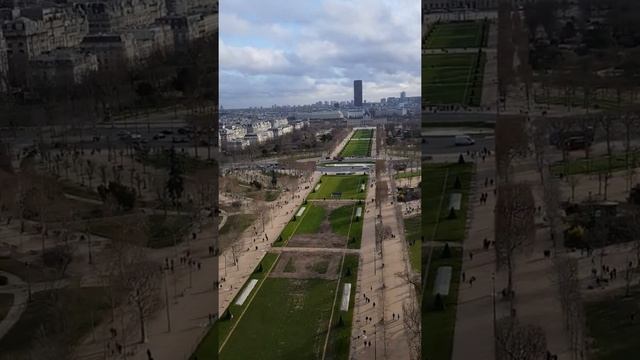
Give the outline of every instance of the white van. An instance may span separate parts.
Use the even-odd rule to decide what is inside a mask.
[[[455,138],[455,145],[458,146],[467,146],[475,144],[475,142],[470,136],[466,135],[456,135]]]

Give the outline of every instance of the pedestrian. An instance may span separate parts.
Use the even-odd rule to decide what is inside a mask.
[[[472,260],[473,260],[473,254],[470,250],[469,255],[469,259]]]
[[[462,281],[465,282],[466,280],[466,274],[463,270],[462,275]]]
[[[375,309],[375,302],[373,302],[373,306]]]

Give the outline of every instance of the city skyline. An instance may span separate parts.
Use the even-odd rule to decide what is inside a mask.
[[[320,101],[347,101],[353,99],[353,80],[363,79],[363,100],[376,103],[380,98],[397,97],[403,91],[409,94],[420,94],[420,4],[414,1],[377,1],[373,3],[360,0],[345,2],[330,0],[319,0],[303,4],[292,4],[282,1],[273,1],[269,8],[257,14],[250,11],[253,2],[243,0],[224,2],[220,17],[220,104],[225,108],[269,107],[273,105],[296,105],[311,104]],[[379,28],[394,28],[394,32],[380,32]]]

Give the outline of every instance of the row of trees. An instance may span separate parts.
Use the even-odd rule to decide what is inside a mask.
[[[495,241],[496,267],[498,271],[506,270],[507,283],[502,292],[504,300],[509,300],[510,315],[496,320],[495,329],[496,359],[505,360],[519,359],[526,360],[541,360],[547,353],[546,335],[540,326],[520,323],[516,315],[514,274],[521,255],[533,249],[536,239],[535,215],[536,211],[535,202],[531,185],[527,183],[517,182],[513,174],[514,162],[529,155],[526,118],[519,116],[500,116],[496,124],[496,160],[498,179],[495,212]]]

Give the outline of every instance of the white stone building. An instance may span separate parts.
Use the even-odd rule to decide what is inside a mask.
[[[27,81],[27,77],[29,60],[45,52],[60,48],[65,48],[77,46],[88,32],[88,21],[82,12],[70,7],[58,6],[51,7],[32,7],[2,13],[5,20],[2,24],[2,30],[5,39],[9,78],[11,84],[17,86],[23,85]]]
[[[34,57],[30,60],[29,69],[29,84],[33,86],[49,83],[63,84],[66,83],[76,84],[80,83],[90,74],[98,70],[98,61],[95,54],[67,48],[68,49],[59,49],[44,53]]]
[[[96,55],[99,69],[107,71],[116,70],[131,63],[136,60],[135,42],[133,36],[129,33],[124,34],[92,34],[85,37],[80,45],[81,49]]]
[[[76,7],[80,8],[86,13],[89,23],[89,29],[92,34],[103,33],[110,33],[122,31],[126,29],[144,27],[154,23],[156,19],[166,15],[166,8],[164,0],[89,0],[76,3]]]

